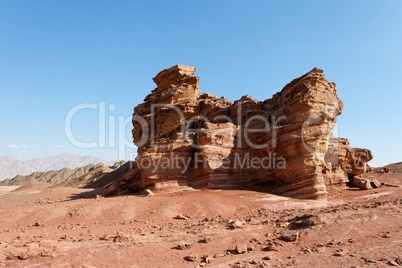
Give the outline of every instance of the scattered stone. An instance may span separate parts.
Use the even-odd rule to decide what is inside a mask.
[[[22,253],[18,255],[18,259],[23,260],[25,260],[29,258],[29,256],[27,252],[22,252]]]
[[[271,240],[267,241],[267,245],[261,250],[266,251],[278,251],[277,248],[277,246],[283,246],[283,244],[278,241],[269,241]]]
[[[314,246],[313,249],[314,252],[324,253],[327,249],[325,245],[322,244],[318,244]]]
[[[227,256],[224,254],[225,253],[219,252],[213,256],[215,257],[213,258],[219,258]]]
[[[387,265],[392,266],[399,266],[397,262],[392,260],[391,260],[387,262]]]
[[[253,245],[248,245],[247,247],[247,251],[251,251],[249,252],[254,251],[256,250],[256,247]]]
[[[235,250],[237,254],[243,254],[247,252],[247,246],[242,244],[238,244],[240,245],[236,245],[236,249]]]
[[[360,176],[355,176],[352,181],[353,185],[359,187],[360,190],[367,190],[372,189],[371,183],[370,180],[363,178]]]
[[[268,256],[265,256],[261,259],[266,260],[270,260],[272,259]]]
[[[209,243],[213,240],[212,239],[211,237],[206,237],[202,238],[199,242],[204,243]]]
[[[212,262],[213,258],[207,255],[205,255],[201,258],[201,262],[206,263],[204,264],[208,264]]]
[[[109,237],[106,235],[102,235],[104,236],[99,237],[99,240],[105,241],[109,240]],[[66,239],[66,236],[63,237],[65,238],[62,237],[61,239]]]
[[[295,217],[295,218],[289,220],[289,228],[292,229],[296,229],[311,228],[311,227],[319,225],[323,223],[322,219],[317,215],[306,214],[304,215]]]
[[[384,238],[391,238],[391,236],[390,232],[387,231],[386,233],[381,236]]]
[[[244,227],[244,222],[240,220],[236,220],[229,222],[228,228],[229,227],[231,229],[239,229]]]
[[[369,258],[367,257],[363,257],[363,259],[364,259],[366,263],[377,263],[377,261]]]
[[[174,219],[181,220],[185,220],[190,219],[190,216],[189,216],[185,214],[180,214],[176,216],[175,215]]]
[[[117,242],[122,243],[128,242],[132,239],[127,235],[123,234],[118,234],[113,237],[113,242]]]
[[[190,243],[182,242],[184,243],[181,243],[176,246],[176,249],[181,250],[186,250],[191,248],[192,244]]]
[[[262,261],[261,263],[261,267],[265,267],[263,268],[267,267],[271,267],[270,263],[269,263],[266,261]]]
[[[151,197],[155,195],[150,189],[145,189],[145,191],[144,192],[147,197]]]
[[[253,243],[262,244],[257,238],[253,238],[248,242]]]
[[[336,252],[332,255],[334,256],[341,257],[345,255],[345,253],[343,252]]]
[[[196,262],[198,259],[198,254],[192,253],[194,254],[191,254],[187,256],[184,257],[185,260],[191,262]]]
[[[280,239],[287,242],[294,242],[298,240],[299,232],[297,231],[291,231],[293,232],[289,232],[283,233],[280,237]]]
[[[378,180],[374,179],[372,179],[371,182],[371,186],[374,188],[380,188],[382,185]]]

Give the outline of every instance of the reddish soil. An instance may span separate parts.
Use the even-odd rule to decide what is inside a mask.
[[[364,191],[349,189],[332,193],[326,201],[300,200],[251,191],[224,191],[212,190],[159,193],[151,197],[141,196],[119,196],[108,198],[99,197],[96,190],[72,188],[44,188],[40,185],[22,188],[7,192],[6,188],[0,189],[0,266],[10,267],[235,267],[383,267],[402,265],[402,176],[397,174],[370,174],[393,186],[384,186],[378,189]]]

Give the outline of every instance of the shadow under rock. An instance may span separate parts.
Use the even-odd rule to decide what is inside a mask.
[[[89,191],[74,194],[70,196],[68,200],[86,199],[94,199],[101,198],[103,194],[103,189],[101,188],[94,188],[96,189],[87,190]]]

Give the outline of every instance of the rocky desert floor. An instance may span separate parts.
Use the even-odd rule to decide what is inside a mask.
[[[25,187],[0,187],[0,267],[7,267],[303,267],[377,267],[402,266],[402,176],[398,174],[368,174],[390,185],[375,189],[362,191],[352,188],[341,191],[332,191],[327,201],[300,200],[253,191],[191,190],[158,193],[151,197],[130,195],[102,198],[97,189],[63,188],[45,188],[39,184]]]

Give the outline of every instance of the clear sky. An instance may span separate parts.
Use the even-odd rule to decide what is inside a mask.
[[[26,159],[59,154],[65,152],[82,155],[90,154],[110,160],[119,158],[118,150],[109,139],[117,144],[123,139],[130,141],[131,124],[129,120],[133,110],[155,86],[152,79],[159,71],[178,63],[195,66],[201,79],[201,91],[235,100],[247,94],[261,100],[269,98],[287,83],[315,67],[324,69],[327,79],[336,82],[339,96],[344,102],[344,112],[338,119],[338,135],[349,139],[353,146],[371,149],[376,157],[371,163],[374,167],[402,160],[401,123],[402,105],[402,0],[339,0],[327,1],[317,0],[237,1],[233,0],[173,1],[106,1],[0,0],[0,154]],[[79,104],[93,104],[97,109],[83,109],[72,118],[73,132],[78,140],[89,142],[98,140],[98,113],[104,102],[107,120],[116,120],[115,137],[108,132],[104,148],[84,149],[77,148],[66,139],[64,124],[69,110]],[[128,120],[128,124],[118,123],[119,118]]]

